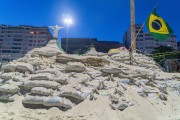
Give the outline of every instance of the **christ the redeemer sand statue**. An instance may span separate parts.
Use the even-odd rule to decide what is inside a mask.
[[[58,31],[64,27],[62,27],[57,25],[55,26],[49,26],[50,29],[51,27],[54,31],[53,38],[57,39],[58,37]]]
[[[61,51],[62,52],[63,51],[59,42],[58,42],[58,31],[63,28],[63,27],[57,25],[56,26],[49,26],[49,28],[52,28],[54,33],[53,35],[53,39],[50,40],[46,46],[51,47],[51,48],[55,48],[59,52]],[[59,51],[59,50],[61,50]]]

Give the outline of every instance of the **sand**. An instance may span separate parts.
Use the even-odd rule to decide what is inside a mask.
[[[0,102],[0,120],[180,120],[180,97],[173,87],[176,84],[180,83],[180,73],[167,73],[163,72],[162,68],[156,65],[154,61],[147,57],[142,55],[136,54],[135,59],[137,60],[134,65],[129,65],[127,59],[128,53],[110,55],[104,54],[100,54],[103,56],[92,55],[96,52],[93,48],[90,52],[91,53],[84,56],[72,55],[68,55],[59,50],[54,39],[46,47],[34,50],[30,52],[24,57],[16,61],[11,62],[10,64],[21,63],[27,63],[33,66],[35,72],[31,73],[25,72],[18,84],[17,81],[7,80],[11,82],[5,84],[22,85],[24,82],[32,80],[31,78],[34,74],[38,75],[37,71],[46,71],[43,75],[52,76],[51,80],[60,78],[67,82],[67,84],[60,85],[57,89],[54,90],[54,95],[59,95],[62,91],[78,92],[85,92],[90,91],[93,97],[89,95],[81,102],[75,105],[70,109],[63,111],[57,107],[32,109],[24,107],[22,103],[26,95],[30,94],[29,92],[24,94],[15,94],[14,97],[15,101],[6,103]],[[122,110],[112,109],[111,104],[117,105],[122,103],[128,103],[128,107]],[[55,60],[61,56],[63,62],[70,61],[66,63],[60,63]],[[112,96],[118,99],[118,104],[112,103]],[[153,84],[140,84],[141,80],[148,81]],[[160,99],[160,94],[165,94],[167,100]],[[122,95],[114,92],[117,88]],[[165,91],[159,86],[163,86],[164,84],[166,89]],[[147,96],[142,96],[144,89]],[[71,72],[66,71],[67,65],[70,70]],[[23,70],[26,70],[26,66],[23,66]],[[0,78],[3,72],[1,70]],[[92,61],[88,61],[90,57]],[[23,72],[22,71],[15,71],[17,72]],[[74,63],[72,64],[66,64],[68,63]]]

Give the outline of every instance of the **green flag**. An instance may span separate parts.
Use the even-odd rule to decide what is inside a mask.
[[[147,27],[149,31],[152,35],[153,36],[159,41],[162,41],[160,42],[164,41],[173,34],[173,31],[166,21],[162,19],[164,18],[162,18],[156,13],[156,9],[155,8],[148,18],[146,22]]]

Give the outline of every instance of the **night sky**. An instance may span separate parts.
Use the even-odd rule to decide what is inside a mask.
[[[130,22],[130,0],[0,0],[0,24],[17,25],[23,25],[44,26],[55,25],[57,24],[64,27],[59,33],[59,39],[62,37],[66,37],[66,26],[63,21],[63,15],[70,15],[74,19],[74,23],[70,26],[69,31],[69,37],[86,37],[97,38],[98,40],[117,41],[122,42],[124,32],[128,29]],[[155,5],[159,1],[159,5],[157,9],[158,14],[164,18],[170,25],[173,29],[179,40],[180,38],[180,0],[139,0],[135,0],[136,14],[136,23],[141,24],[143,23],[150,13]]]

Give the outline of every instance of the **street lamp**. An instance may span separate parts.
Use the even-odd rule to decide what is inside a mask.
[[[67,54],[68,42],[68,37],[69,27],[71,23],[72,25],[72,20],[68,15],[64,20],[65,24],[67,24],[67,33],[66,46],[66,52]]]

